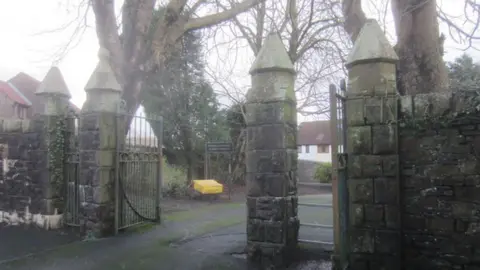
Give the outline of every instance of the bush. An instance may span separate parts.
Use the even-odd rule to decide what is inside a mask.
[[[317,166],[314,177],[316,181],[317,181],[321,183],[327,183],[331,184],[332,180],[332,172],[333,172],[332,168],[332,164],[327,162],[322,162],[324,163],[321,163]]]
[[[187,195],[188,188],[187,183],[187,174],[184,169],[168,164],[164,157],[162,166],[163,172],[163,183],[162,190],[163,196],[170,197],[181,197]]]

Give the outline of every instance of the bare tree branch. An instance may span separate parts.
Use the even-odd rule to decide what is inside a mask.
[[[266,0],[245,0],[238,4],[234,5],[229,9],[225,11],[215,14],[193,19],[188,20],[184,28],[185,31],[193,30],[207,27],[218,24],[231,19],[235,17],[235,16],[248,10],[261,2]]]

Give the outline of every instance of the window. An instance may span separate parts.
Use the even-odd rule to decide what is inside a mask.
[[[300,146],[302,145],[298,146],[298,153],[302,153],[302,146]]]
[[[329,146],[327,145],[317,145],[317,152],[320,153],[329,153]]]
[[[305,151],[306,150],[305,152],[307,153],[311,152],[309,150],[309,145],[306,145]]]

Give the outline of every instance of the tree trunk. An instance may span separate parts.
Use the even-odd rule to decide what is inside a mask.
[[[392,0],[392,12],[395,20],[395,24],[397,35],[397,43],[395,49],[400,59],[397,68],[397,78],[398,88],[400,93],[409,95],[421,93],[444,91],[448,89],[448,75],[446,66],[443,60],[443,40],[439,34],[439,27],[436,8],[436,1],[413,0],[409,1],[401,0]],[[345,23],[344,27],[354,43],[361,28],[365,22],[366,17],[361,7],[361,0],[343,0],[343,14],[345,18]]]
[[[409,95],[423,93],[444,91],[448,90],[448,75],[445,63],[443,60],[443,40],[439,34],[439,25],[437,17],[436,0],[424,1],[414,1],[392,0],[392,10],[395,21],[397,36],[397,44],[395,48],[400,60],[398,64],[397,75],[398,88],[401,94],[405,94]]]

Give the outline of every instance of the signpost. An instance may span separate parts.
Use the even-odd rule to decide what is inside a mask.
[[[229,142],[207,142],[207,153],[227,153],[232,152],[232,144]]]
[[[206,157],[204,170],[205,174],[205,179],[208,179],[208,169],[210,157],[210,154],[214,153],[221,154],[228,154],[229,158],[228,173],[229,177],[228,182],[229,189],[228,194],[230,200],[231,194],[231,153],[233,149],[232,143],[228,142],[207,142],[205,146],[205,155]]]

